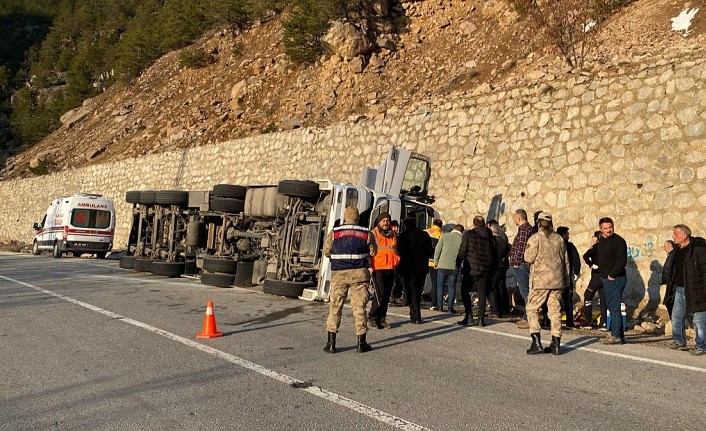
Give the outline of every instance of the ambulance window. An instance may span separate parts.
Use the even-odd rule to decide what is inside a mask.
[[[75,227],[104,229],[110,227],[111,213],[108,211],[81,209],[74,209],[72,212],[71,221],[71,225]]]

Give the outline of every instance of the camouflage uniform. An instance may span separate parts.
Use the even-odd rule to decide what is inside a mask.
[[[329,295],[330,306],[327,321],[327,331],[333,333],[337,333],[341,322],[342,310],[346,299],[350,292],[352,310],[355,323],[356,335],[362,335],[367,333],[368,328],[366,308],[368,301],[368,289],[370,277],[370,271],[366,268],[351,269],[332,271]],[[325,239],[323,251],[326,256],[330,257],[333,244],[333,232],[329,232]],[[375,256],[376,246],[374,240],[369,240],[369,251],[371,256]]]

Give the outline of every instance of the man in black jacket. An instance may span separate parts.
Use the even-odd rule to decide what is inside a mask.
[[[612,318],[610,327],[611,335],[600,340],[602,344],[625,344],[624,333],[625,329],[622,322],[621,313],[621,307],[622,297],[626,284],[627,245],[625,240],[615,233],[613,220],[608,217],[600,218],[599,225],[602,237],[595,246],[595,257],[603,284],[609,312]]]
[[[673,326],[672,333],[673,340],[668,346],[674,349],[687,350],[684,335],[684,323],[687,313],[693,313],[693,320],[696,331],[696,347],[690,352],[695,355],[702,355],[706,353],[705,333],[706,329],[706,242],[703,238],[691,236],[691,230],[684,224],[674,226],[673,235],[675,246],[673,257],[668,273],[667,292],[664,299],[673,296],[673,305],[671,317]]]
[[[670,276],[669,271],[671,270],[674,253],[674,241],[670,240],[666,240],[664,244],[664,250],[667,254],[667,257],[662,268],[661,281],[660,285],[667,285],[669,281]],[[670,297],[666,294],[663,302],[667,309],[671,319],[674,296],[674,292],[672,291]]]
[[[471,290],[475,287],[478,294],[478,303],[479,325],[485,327],[486,296],[489,292],[491,279],[496,263],[496,257],[495,244],[491,230],[485,226],[485,219],[481,216],[476,216],[473,220],[474,228],[464,233],[459,252],[459,258],[463,260],[462,291],[462,298],[465,310],[465,318],[457,324],[465,326],[469,324],[473,325],[472,306],[470,295]]]
[[[415,218],[409,218],[402,221],[405,229],[398,237],[397,242],[397,251],[400,258],[398,269],[402,276],[404,281],[404,285],[410,310],[410,319],[413,324],[423,324],[421,316],[421,299],[425,280],[429,269],[428,260],[433,257],[430,236],[426,232],[419,229]]]
[[[562,292],[562,299],[565,315],[565,326],[571,328],[575,327],[573,318],[574,304],[573,298],[575,281],[580,276],[581,264],[581,259],[577,249],[573,243],[569,241],[570,237],[569,228],[565,226],[560,226],[556,232],[563,238],[569,259],[570,273],[570,287]]]

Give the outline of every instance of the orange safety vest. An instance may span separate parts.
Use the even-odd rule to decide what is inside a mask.
[[[372,232],[376,239],[377,245],[377,253],[372,259],[372,266],[373,270],[385,270],[394,269],[399,265],[400,258],[396,251],[397,235],[393,232],[389,238],[381,234],[377,226]]]

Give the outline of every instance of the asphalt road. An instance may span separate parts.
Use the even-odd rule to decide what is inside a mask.
[[[222,289],[202,286],[194,279],[166,279],[119,269],[115,261],[0,253],[0,430],[222,430],[308,430],[429,429],[434,430],[703,429],[706,404],[706,358],[669,350],[662,343],[636,338],[625,346],[604,346],[596,343],[598,334],[574,331],[564,333],[564,355],[525,355],[530,337],[510,322],[496,322],[485,328],[461,328],[450,315],[425,311],[426,325],[408,325],[404,308],[391,308],[393,328],[369,332],[374,351],[357,355],[350,309],[346,309],[335,356],[323,353],[327,304],[274,297],[249,289]],[[196,341],[208,300],[214,301],[218,329],[227,335],[218,339]]]

